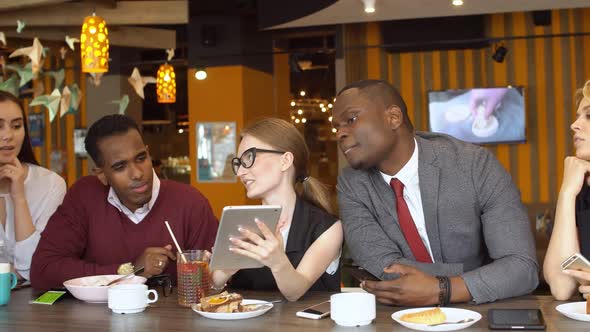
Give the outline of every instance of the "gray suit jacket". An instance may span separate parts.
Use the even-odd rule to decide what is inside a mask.
[[[538,264],[536,260],[535,245],[526,212],[521,202],[519,193],[508,174],[497,160],[487,149],[460,141],[446,135],[417,132],[416,137],[419,153],[419,183],[427,232],[435,264],[428,264],[416,262],[398,224],[394,194],[377,169],[363,170],[345,169],[338,179],[338,192],[340,215],[344,229],[346,243],[355,262],[383,280],[395,279],[397,275],[385,274],[382,269],[394,263],[412,265],[431,275],[462,276],[475,302],[484,303],[528,293],[534,290],[538,283]]]

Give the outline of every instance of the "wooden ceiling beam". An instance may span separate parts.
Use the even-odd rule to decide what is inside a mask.
[[[40,6],[34,9],[30,8],[19,10],[0,12],[0,27],[15,27],[17,19],[25,21],[27,27],[68,26],[80,26],[85,16],[91,15],[96,9],[96,14],[104,18],[109,28],[116,25],[187,24],[189,19],[188,8],[188,0],[163,0],[159,1],[118,1],[115,8],[111,8],[84,2],[70,3],[48,6]]]
[[[126,26],[114,26],[109,29],[109,45],[141,48],[156,49],[161,49],[176,48],[176,30]],[[37,36],[40,40],[42,44],[44,40],[55,41],[63,41],[65,47],[65,35],[78,38],[80,34],[80,28],[54,27],[49,28],[26,28],[19,34],[13,30],[4,31],[7,38],[33,39]],[[76,51],[79,50],[79,44],[75,43]]]
[[[60,3],[64,3],[72,0],[11,0],[5,1],[0,1],[0,11],[17,10],[30,7],[34,7],[59,4]]]

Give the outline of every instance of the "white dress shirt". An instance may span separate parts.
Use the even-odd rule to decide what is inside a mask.
[[[0,240],[4,241],[5,248],[7,256],[9,262],[14,264],[15,270],[24,278],[29,280],[30,276],[30,267],[32,256],[39,242],[41,233],[44,229],[49,219],[62,202],[66,192],[66,184],[63,178],[57,174],[45,168],[35,165],[27,163],[28,168],[28,172],[24,182],[25,190],[25,197],[28,205],[35,231],[28,237],[21,241],[16,241],[15,236],[14,204],[9,193],[0,193],[0,197],[5,199],[6,219],[4,228],[0,227]]]
[[[389,187],[392,178],[396,178],[404,184],[403,196],[420,237],[428,251],[429,255],[434,263],[434,260],[426,229],[425,220],[422,203],[419,183],[418,164],[418,146],[416,141],[414,138],[414,151],[410,159],[397,174],[391,176],[381,172],[382,177]]]
[[[158,177],[153,170],[153,176],[152,195],[150,201],[143,206],[132,212],[126,206],[122,204],[113,188],[110,187],[108,195],[108,202],[112,205],[116,207],[119,211],[124,213],[130,220],[136,224],[139,224],[145,217],[149,212],[153,206],[158,196],[160,187],[160,181]]]

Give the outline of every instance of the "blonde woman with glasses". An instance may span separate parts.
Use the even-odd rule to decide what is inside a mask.
[[[250,199],[261,199],[264,205],[281,205],[282,209],[278,230],[270,230],[262,223],[257,223],[263,237],[247,230],[240,231],[249,241],[243,241],[236,238],[231,239],[233,245],[230,250],[243,256],[252,258],[266,266],[258,269],[247,269],[236,271],[219,270],[213,272],[213,288],[222,288],[229,279],[232,288],[258,290],[279,290],[289,301],[296,301],[308,291],[340,291],[340,274],[339,261],[343,237],[341,222],[333,214],[329,192],[323,184],[309,175],[309,150],[302,135],[293,125],[284,120],[271,118],[259,121],[243,130],[237,156],[232,161],[232,169],[243,184]]]

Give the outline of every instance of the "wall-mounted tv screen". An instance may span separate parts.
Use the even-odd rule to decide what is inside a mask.
[[[526,141],[525,127],[526,121],[524,91],[523,87],[504,87],[500,88],[483,88],[435,91],[428,91],[429,113],[429,125],[432,132],[444,133],[464,141],[481,144],[486,144],[516,142],[522,142]]]

